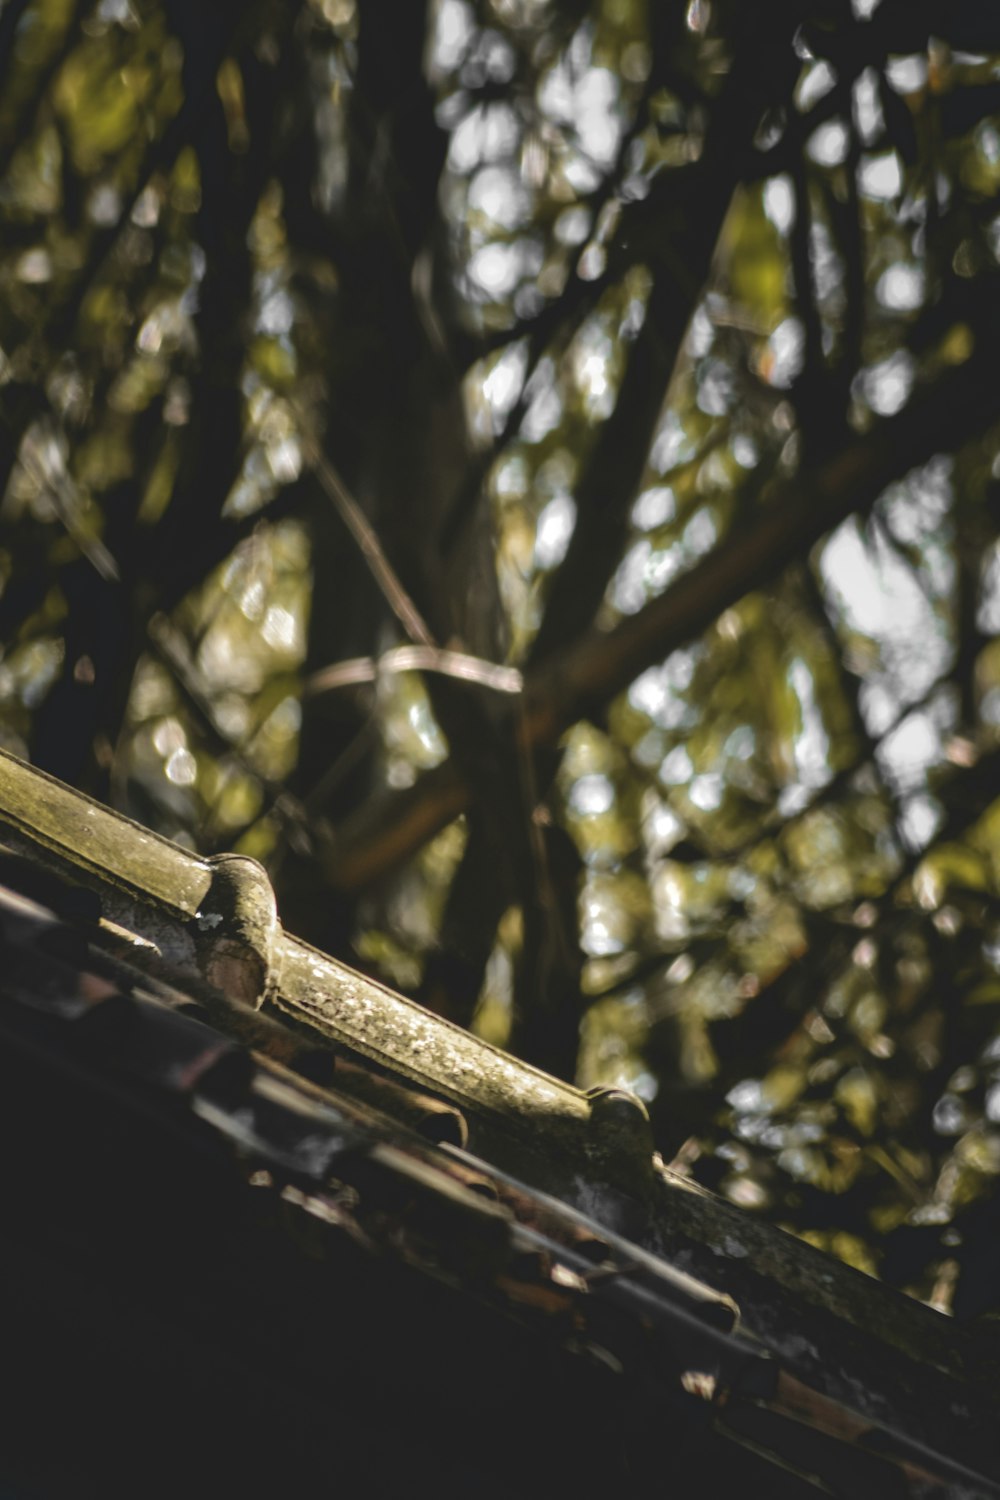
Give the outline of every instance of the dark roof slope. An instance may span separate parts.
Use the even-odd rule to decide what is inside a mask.
[[[517,1063],[282,933],[262,871],[234,857],[210,863],[154,839],[155,881],[144,887],[141,853],[154,837],[15,762],[0,811],[8,853],[0,859],[0,1069],[7,1210],[2,1231],[8,1367],[18,1372],[0,1474],[13,1495],[189,1492],[346,1487],[349,1494],[391,1494],[419,1470],[443,1493],[560,1494],[572,1484],[661,1482],[668,1468],[679,1495],[757,1477],[768,1493],[985,1494],[997,1465],[994,1379],[986,1342],[671,1177],[652,1155],[639,1106],[615,1092],[594,1100]],[[45,806],[32,818],[9,792],[28,785]]]

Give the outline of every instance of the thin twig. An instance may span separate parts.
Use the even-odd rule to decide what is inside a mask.
[[[523,687],[523,675],[515,668],[496,664],[475,656],[426,645],[400,646],[384,653],[378,658],[362,657],[345,660],[311,674],[304,683],[303,696],[312,696],[340,688],[376,681],[381,675],[409,671],[430,672],[473,683],[505,694],[519,694]]]
[[[380,590],[411,641],[436,649],[435,637],[392,567],[376,534],[333,464],[312,437],[301,430],[302,452],[319,482],[357,544],[368,567]]]

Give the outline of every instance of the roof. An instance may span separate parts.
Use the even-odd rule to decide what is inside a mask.
[[[37,1436],[68,1419],[97,1473],[113,1436],[101,1419],[110,1397],[129,1413],[130,1439],[115,1417],[113,1446],[139,1461],[179,1421],[177,1384],[211,1398],[243,1448],[226,1454],[253,1484],[273,1461],[276,1479],[321,1468],[331,1402],[343,1409],[330,1438],[363,1494],[392,1489],[417,1458],[450,1484],[497,1474],[498,1493],[525,1493],[523,1461],[542,1438],[548,1455],[533,1475],[561,1483],[661,1464],[660,1438],[637,1435],[637,1412],[668,1436],[685,1470],[734,1480],[762,1449],[848,1493],[935,1493],[930,1480],[984,1494],[999,1466],[992,1418],[999,1382],[988,1342],[670,1175],[655,1155],[641,1104],[617,1090],[590,1097],[511,1058],[283,932],[264,870],[238,855],[204,861],[5,755],[0,764],[3,1091],[13,1227],[7,1235],[18,1292],[7,1318],[23,1369],[51,1349],[25,1394],[18,1430]],[[13,1472],[24,1493],[83,1493],[42,1478],[29,1453]],[[432,1443],[439,1385],[460,1418]],[[65,1353],[76,1380],[53,1402],[48,1382]],[[404,1459],[382,1450],[393,1427],[405,1432]],[[147,1372],[142,1401],[123,1372],[135,1364]],[[309,1429],[293,1460],[286,1434]]]

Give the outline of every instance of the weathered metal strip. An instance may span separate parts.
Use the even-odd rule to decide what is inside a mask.
[[[305,1020],[336,1042],[344,1043],[377,1063],[389,1064],[414,1082],[508,1119],[529,1122],[559,1116],[585,1123],[590,1117],[590,1102],[583,1093],[470,1035],[459,1027],[299,941],[285,935],[281,947],[280,973],[274,1006],[295,1019]]]
[[[154,901],[181,917],[194,917],[210,887],[212,875],[209,863],[89,798],[0,749],[0,826],[14,833],[14,846],[26,845],[25,852],[53,855],[71,879],[74,871],[96,877],[100,883],[120,886],[129,896]]]
[[[21,853],[38,858],[71,881],[84,879],[107,894],[102,910],[109,921],[127,927],[137,940],[153,944],[180,983],[197,979],[254,1008],[267,1000],[286,1018],[307,1024],[341,1046],[477,1114],[492,1114],[514,1129],[546,1125],[546,1151],[557,1145],[550,1132],[561,1125],[576,1134],[592,1120],[591,1100],[578,1090],[517,1060],[283,932],[268,898],[266,875],[255,862],[235,855],[206,861],[0,750],[0,839]]]

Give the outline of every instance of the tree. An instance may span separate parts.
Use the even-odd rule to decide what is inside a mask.
[[[971,1312],[993,1297],[987,1258],[999,1157],[996,768],[1000,694],[997,535],[997,20],[974,0],[660,5],[582,0],[336,0],[252,6],[9,0],[0,15],[0,167],[3,171],[1,705],[6,743],[41,766],[206,852],[235,847],[266,860],[288,928],[378,970],[447,1014],[566,1077],[634,1086],[648,1099],[661,1146],[703,1182],[943,1306]]]

